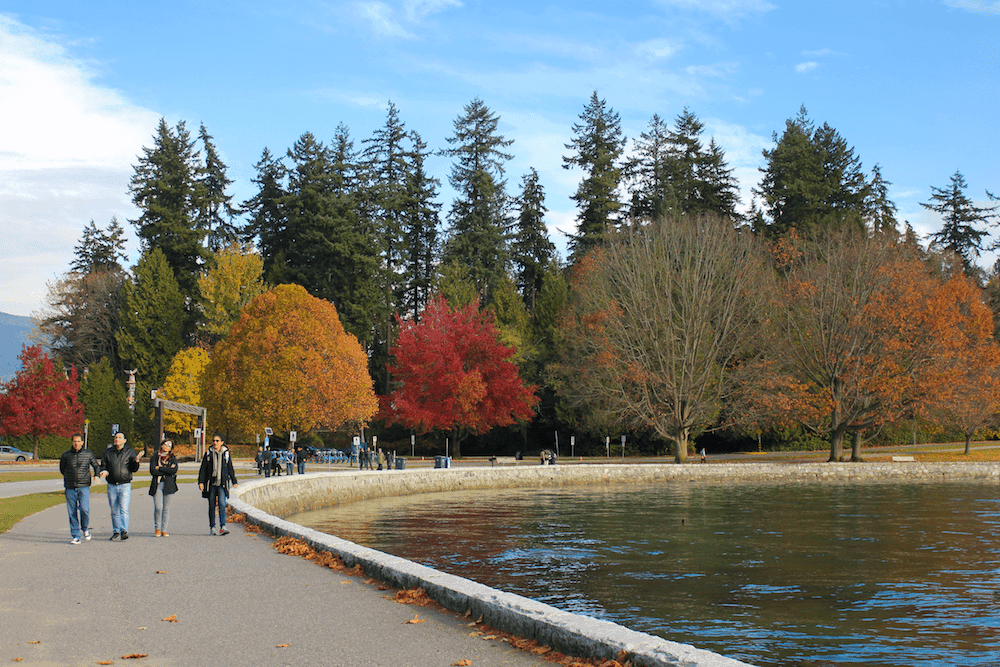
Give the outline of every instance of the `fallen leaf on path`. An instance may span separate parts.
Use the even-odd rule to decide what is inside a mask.
[[[282,648],[289,647],[289,644],[285,643],[287,644],[284,644],[276,645],[277,648]]]
[[[41,641],[39,640],[33,640],[28,642],[30,644],[41,644]]]
[[[352,583],[348,580],[345,580],[340,582],[342,584],[347,584]]]
[[[425,622],[425,619],[419,619],[417,615],[415,615],[414,618],[407,621],[403,624],[414,624],[421,623]]]
[[[148,657],[148,654],[132,653],[134,654],[129,654],[122,656],[122,659],[135,659]]]
[[[174,623],[180,622],[177,619],[176,614],[173,614],[169,616],[160,620],[164,621]]]
[[[470,660],[466,659],[463,659],[455,663],[453,663],[452,667],[468,667],[472,664]]]
[[[537,655],[542,655],[551,651],[552,649],[546,646],[538,646],[531,649],[530,648],[530,652]]]
[[[113,661],[109,660],[105,661],[100,661],[96,664],[101,665],[109,665],[113,664]]]
[[[24,659],[20,657],[19,657],[11,659],[14,662],[20,662]]]
[[[158,571],[160,570],[156,571],[156,574],[165,574],[168,572],[166,571]]]

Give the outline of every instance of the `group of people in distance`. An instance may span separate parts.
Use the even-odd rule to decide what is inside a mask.
[[[112,533],[110,540],[129,540],[129,511],[133,473],[139,470],[141,454],[126,445],[126,436],[120,432],[115,434],[113,446],[107,447],[102,458],[98,459],[89,449],[85,449],[83,436],[78,433],[72,435],[70,449],[63,453],[60,459],[60,472],[63,476],[72,545],[80,544],[82,540],[91,540],[90,523],[90,485],[99,477],[107,481],[107,493],[111,513]],[[230,488],[238,486],[230,453],[221,435],[216,434],[202,459],[197,483],[203,497],[209,500],[209,523],[211,535],[226,535],[226,504]],[[149,462],[151,481],[148,492],[154,503],[154,537],[169,537],[168,528],[170,499],[178,489],[177,482],[178,464],[173,452],[173,441],[165,438]],[[215,526],[218,517],[218,532]]]
[[[258,445],[258,449],[255,461],[257,468],[257,474],[265,477],[280,476],[283,464],[286,470],[285,475],[293,475],[293,470],[296,466],[298,474],[305,474],[306,461],[309,456],[309,450],[300,443],[294,445],[290,443],[287,447]]]

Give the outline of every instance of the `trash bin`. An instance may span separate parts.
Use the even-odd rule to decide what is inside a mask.
[[[450,468],[450,457],[437,455],[435,458],[435,468]]]
[[[395,460],[395,470],[406,470],[406,459],[398,457]]]

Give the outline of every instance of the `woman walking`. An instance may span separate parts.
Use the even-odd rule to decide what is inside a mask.
[[[219,434],[214,434],[212,445],[204,455],[199,472],[199,487],[203,496],[209,500],[209,513],[210,535],[226,535],[230,532],[225,528],[226,518],[226,504],[230,482],[234,488],[238,486],[229,450],[224,445],[223,437]],[[218,534],[215,529],[216,509],[218,513],[219,527]]]
[[[150,464],[151,484],[149,488],[149,493],[154,499],[154,537],[168,537],[167,527],[169,515],[169,505],[171,497],[178,489],[176,480],[178,465],[173,452],[173,444],[171,440],[166,439],[161,442],[157,455],[151,458]]]

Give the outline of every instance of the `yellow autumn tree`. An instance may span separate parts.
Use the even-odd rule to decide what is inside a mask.
[[[302,286],[286,284],[260,295],[247,305],[227,337],[214,347],[202,381],[202,391],[210,422],[247,434],[259,432],[267,425],[279,431],[297,430],[306,431],[317,426],[336,428],[349,423],[364,423],[374,416],[378,406],[367,364],[367,356],[356,338],[345,332],[333,303],[311,296]]]
[[[263,261],[259,253],[234,244],[215,254],[213,266],[199,278],[199,287],[203,300],[203,321],[200,329],[213,341],[217,341],[226,335],[237,320],[243,308],[255,298],[266,291],[263,279]]]
[[[177,353],[171,362],[164,385],[158,396],[166,400],[193,405],[201,405],[200,382],[209,360],[209,354],[202,348],[187,348]],[[168,410],[164,416],[164,430],[174,433],[190,433],[197,424],[197,416]]]

